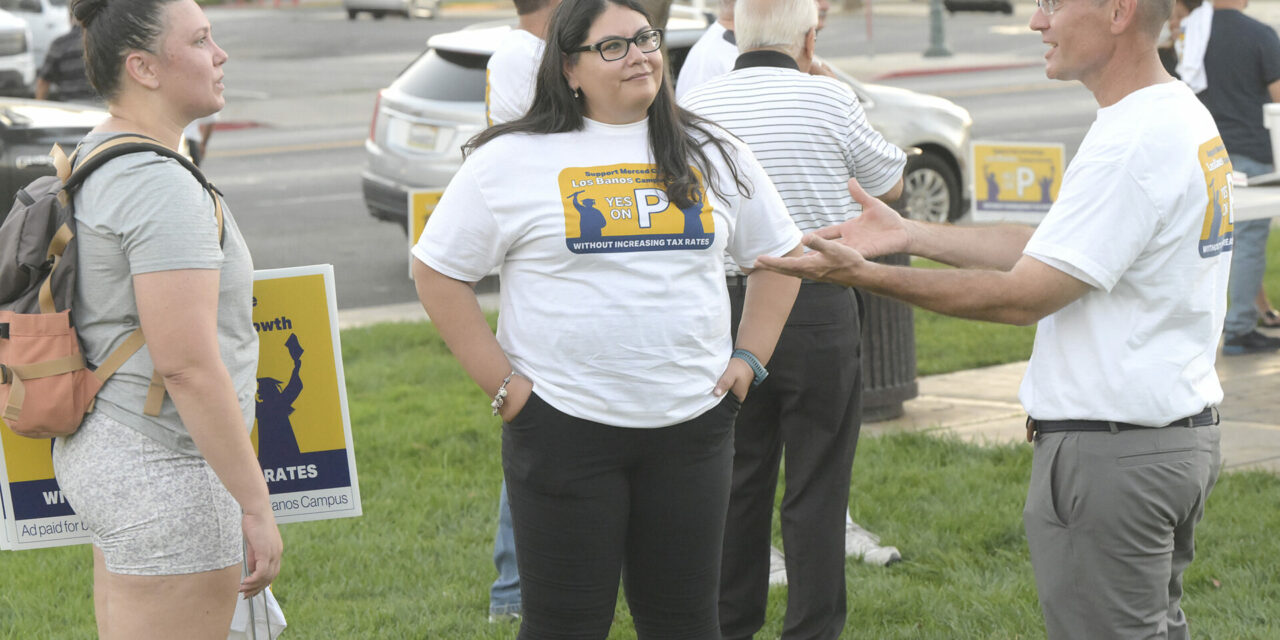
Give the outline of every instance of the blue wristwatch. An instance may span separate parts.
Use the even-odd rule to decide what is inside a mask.
[[[754,379],[752,383],[753,388],[762,383],[768,377],[768,371],[754,354],[747,350],[743,349],[735,349],[731,357],[741,359],[748,364],[754,373]]]

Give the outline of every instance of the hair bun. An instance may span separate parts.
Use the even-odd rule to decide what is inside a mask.
[[[87,27],[91,24],[94,19],[106,9],[109,0],[71,0],[71,11],[74,17],[82,26]]]

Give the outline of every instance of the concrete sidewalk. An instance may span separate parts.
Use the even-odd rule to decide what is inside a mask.
[[[909,431],[953,433],[965,440],[981,443],[1025,442],[1025,413],[1017,398],[1018,389],[1027,365],[1026,361],[918,378],[919,396],[904,403],[904,415],[894,420],[863,424],[862,433],[872,435]],[[1222,417],[1222,453],[1225,469],[1259,469],[1280,474],[1280,353],[1243,356],[1218,356],[1217,369],[1225,394],[1224,403],[1219,407]],[[339,311],[339,326],[344,329],[386,322],[427,321],[427,316],[418,303],[407,303],[400,305]],[[497,293],[487,293],[480,296],[482,307],[491,311],[497,309]]]
[[[1003,365],[919,378],[919,397],[904,404],[904,416],[894,420],[863,425],[863,433],[876,435],[904,431],[921,431],[956,434],[963,439],[981,443],[1025,442],[1025,414],[1016,396],[1027,362],[1017,362]],[[1221,447],[1224,466],[1227,470],[1258,469],[1280,474],[1280,353],[1218,357],[1217,369],[1226,396],[1220,408],[1222,436]]]

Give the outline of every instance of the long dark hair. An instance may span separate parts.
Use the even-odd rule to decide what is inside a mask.
[[[84,0],[71,0],[71,12],[83,29],[85,68],[88,80],[102,98],[109,101],[118,93],[122,65],[129,50],[152,51],[163,31],[163,7],[173,0]]]
[[[493,139],[508,133],[548,134],[582,130],[584,111],[582,101],[574,97],[563,75],[566,60],[575,60],[581,53],[564,53],[583,42],[596,18],[612,3],[639,13],[651,22],[648,12],[634,0],[564,0],[554,13],[550,23],[546,48],[539,67],[533,102],[528,112],[521,118],[491,127],[474,136],[462,147],[465,156]],[[664,185],[671,202],[680,208],[687,208],[695,202],[698,180],[689,163],[691,159],[704,177],[707,186],[723,197],[714,168],[704,149],[704,141],[714,145],[722,156],[740,195],[751,197],[751,185],[739,172],[734,154],[721,136],[728,135],[709,121],[679,107],[674,98],[670,70],[664,64],[664,76],[656,97],[648,109],[650,150],[657,167],[659,182]]]

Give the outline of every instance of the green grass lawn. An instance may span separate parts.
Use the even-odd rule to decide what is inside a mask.
[[[513,639],[515,626],[486,624],[487,590],[494,574],[490,558],[500,478],[499,423],[488,414],[488,399],[466,378],[431,326],[407,323],[345,331],[343,349],[364,512],[362,518],[290,524],[282,527],[287,556],[274,590],[291,623],[286,637],[309,639]],[[904,562],[886,569],[848,562],[849,638],[930,640],[1040,638],[1044,636],[1020,517],[1032,452],[1028,445],[979,446],[917,433],[863,439],[854,469],[854,518],[903,551]],[[1209,501],[1206,518],[1198,532],[1198,557],[1186,575],[1185,608],[1197,639],[1280,639],[1280,580],[1276,579],[1280,545],[1280,477],[1258,472],[1224,474]],[[91,556],[88,546],[0,554],[0,640],[92,639]],[[959,321],[917,311],[916,324],[920,373],[933,373],[1026,358],[1033,330]],[[767,623],[759,638],[780,635],[785,587],[772,590]],[[1280,302],[1280,239],[1272,238],[1270,277],[1273,300]],[[612,638],[635,638],[624,604],[620,605]]]

